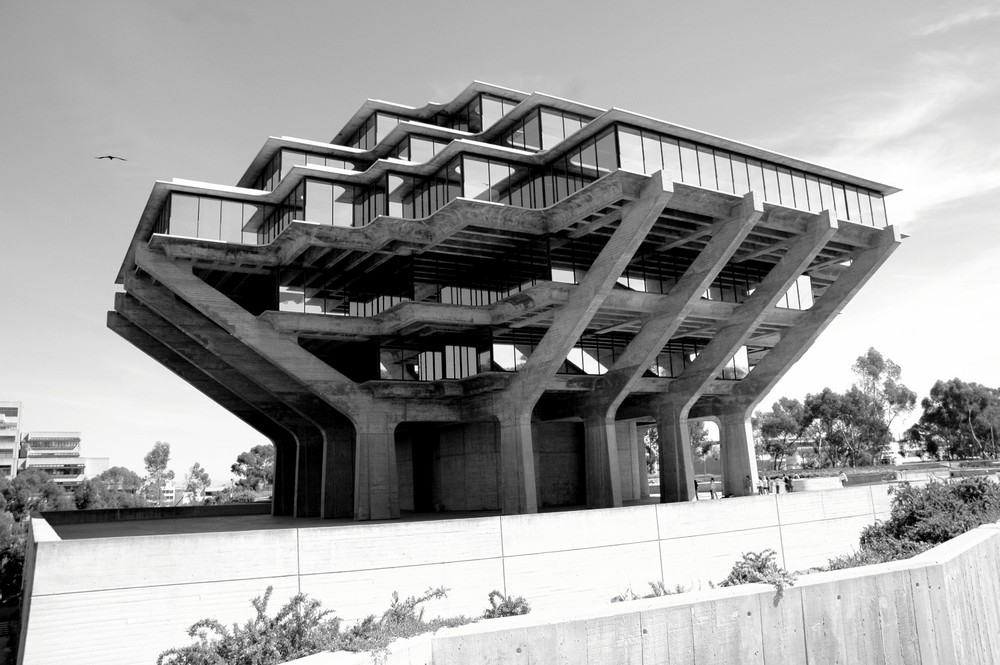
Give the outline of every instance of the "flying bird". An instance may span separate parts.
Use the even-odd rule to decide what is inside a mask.
[[[110,161],[116,160],[127,161],[129,160],[121,157],[108,154],[103,156],[95,156],[94,159],[106,159]]]

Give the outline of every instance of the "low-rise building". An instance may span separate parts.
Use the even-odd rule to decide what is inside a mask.
[[[35,468],[46,472],[57,483],[67,489],[74,489],[83,479],[97,475],[109,469],[109,457],[83,457],[81,450],[81,436],[79,432],[31,432],[25,434],[22,440],[17,467],[20,471],[30,468]]]
[[[20,439],[20,423],[22,410],[21,403],[16,401],[0,401],[0,475],[10,477],[16,474],[16,465],[15,460],[17,455],[18,443]]]

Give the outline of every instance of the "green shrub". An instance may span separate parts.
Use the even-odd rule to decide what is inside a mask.
[[[780,601],[785,587],[793,586],[796,579],[796,575],[779,566],[776,559],[776,552],[772,549],[766,549],[759,553],[749,552],[743,554],[741,560],[736,562],[729,574],[718,586],[725,587],[751,583],[764,583],[773,585],[776,589],[775,604]]]
[[[491,607],[486,609],[482,617],[488,619],[522,615],[529,613],[531,609],[528,601],[521,596],[506,596],[498,590],[494,590],[489,593],[489,600]]]
[[[673,595],[689,592],[689,589],[679,584],[672,589],[667,589],[663,581],[649,581],[649,585],[651,592],[642,596],[635,593],[630,587],[620,594],[612,598],[610,602],[620,602]]]
[[[908,558],[983,524],[1000,521],[1000,485],[984,477],[970,477],[946,482],[932,482],[920,487],[906,483],[888,489],[894,495],[890,516],[887,520],[867,527],[861,533],[859,551],[854,554],[833,559],[829,563],[831,570]]]
[[[265,613],[274,587],[269,586],[264,595],[251,601],[257,615],[241,626],[234,623],[231,630],[215,619],[203,619],[190,626],[187,634],[197,641],[189,646],[170,649],[159,655],[156,665],[270,665],[301,657],[329,648],[336,640],[339,628],[339,620],[330,617],[331,611],[321,609],[319,601],[307,598],[304,594],[297,594],[272,618]]]
[[[427,590],[423,595],[400,601],[397,593],[393,592],[391,605],[379,619],[372,615],[348,629],[341,632],[341,621],[329,610],[322,609],[320,602],[301,593],[296,595],[272,617],[267,615],[267,607],[273,589],[269,586],[264,595],[251,601],[257,615],[241,626],[234,623],[230,629],[215,619],[202,619],[189,628],[188,635],[195,640],[194,644],[165,651],[158,656],[157,665],[274,665],[322,651],[360,651],[385,652],[393,640],[410,637],[446,626],[461,625],[472,621],[464,616],[424,621],[422,604],[428,600],[444,598],[447,590],[443,587]]]

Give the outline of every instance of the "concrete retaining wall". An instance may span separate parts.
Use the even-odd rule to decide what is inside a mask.
[[[793,570],[824,564],[829,557],[852,551],[861,529],[889,511],[889,498],[884,487],[874,486],[824,492],[760,496],[694,503],[646,505],[615,509],[416,522],[398,522],[273,530],[60,541],[51,528],[29,545],[33,569],[23,654],[25,663],[152,663],[163,648],[187,644],[186,628],[196,620],[210,616],[228,623],[247,620],[253,613],[249,600],[274,585],[272,612],[299,590],[307,593],[348,621],[385,610],[394,591],[405,597],[442,584],[450,589],[448,598],[428,606],[428,616],[482,613],[490,589],[527,596],[536,611],[565,611],[567,607],[606,606],[610,598],[630,587],[643,592],[651,580],[700,588],[723,578],[743,552],[773,547],[786,567]]]
[[[1000,525],[990,525],[974,530],[908,561],[804,576],[777,601],[774,588],[764,585],[748,585],[575,611],[570,603],[557,619],[532,615],[492,621],[442,631],[424,642],[422,653],[412,648],[397,655],[396,663],[430,663],[444,665],[468,663],[545,663],[556,662],[618,665],[628,663],[669,663],[673,665],[704,663],[934,665],[1000,663]],[[315,662],[347,664],[364,661],[330,654],[331,660]],[[417,659],[402,658],[412,651]]]

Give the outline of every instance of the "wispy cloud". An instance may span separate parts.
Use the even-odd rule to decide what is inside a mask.
[[[890,217],[894,223],[914,224],[928,218],[931,210],[943,204],[989,191],[1000,186],[1000,120],[994,110],[1000,106],[1000,44],[918,52],[906,60],[892,76],[892,84],[869,90],[861,85],[839,97],[801,125],[796,133],[772,138],[793,154],[807,154],[816,161],[901,187],[904,191],[889,199]]]
[[[923,37],[946,32],[975,23],[1000,18],[1000,5],[977,7],[939,20],[919,28],[915,32],[916,36]]]

